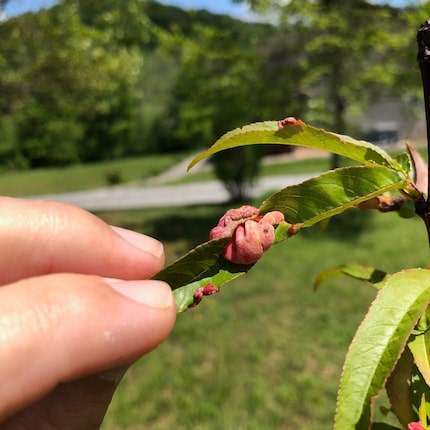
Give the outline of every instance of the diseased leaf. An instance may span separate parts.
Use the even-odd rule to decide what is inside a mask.
[[[383,165],[404,172],[401,165],[384,151],[375,145],[365,141],[356,140],[348,136],[332,133],[306,124],[299,120],[280,128],[277,121],[268,121],[255,123],[236,129],[225,134],[207,150],[193,159],[189,166],[189,169],[200,161],[209,156],[226,149],[253,144],[277,144],[301,146],[320,149],[346,157],[365,165]]]
[[[372,401],[381,389],[403,350],[414,327],[420,316],[430,301],[430,271],[423,269],[413,269],[393,274],[381,289],[356,333],[347,355],[340,384],[334,430],[357,429],[370,429]]]
[[[320,273],[314,282],[314,291],[318,288],[320,284],[328,279],[335,277],[344,276],[353,278],[359,280],[365,281],[371,284],[377,289],[381,288],[385,281],[389,275],[385,272],[374,268],[369,266],[365,266],[356,264],[343,264],[336,268],[326,270]]]
[[[245,265],[240,265],[232,263],[223,258],[221,255],[229,238],[209,241],[197,247],[193,250],[155,275],[152,279],[162,280],[168,283],[174,291],[174,294],[178,313],[187,310],[190,305],[194,303],[194,294],[197,289],[211,283],[216,287],[219,288],[226,283],[248,272],[253,266],[253,264]],[[286,223],[281,223],[275,230],[275,243],[283,241],[289,237],[289,230],[290,224]]]
[[[213,276],[207,277],[174,290],[173,292],[175,299],[177,314],[186,311],[194,302],[194,294],[198,288],[204,287],[209,284],[213,284],[217,288],[221,288],[221,286],[230,281],[246,273],[246,270],[233,272],[220,268]]]
[[[220,269],[224,269],[233,272],[245,272],[244,268],[249,269],[253,265],[243,266],[230,263],[221,256],[225,246],[230,238],[224,238],[222,239],[214,240],[201,244],[172,264],[168,266],[156,274],[153,279],[161,280],[167,282],[173,290],[204,278],[216,275]]]
[[[364,201],[388,191],[404,188],[408,182],[398,172],[383,166],[356,166],[333,170],[299,184],[287,187],[266,199],[260,207],[260,212],[264,214],[270,211],[277,210],[283,213],[287,222],[294,224],[300,224],[304,227],[308,227],[322,220],[342,212],[349,208],[353,207]]]
[[[274,243],[278,243],[293,235],[303,227],[307,227],[341,212],[363,201],[386,191],[403,187],[405,182],[396,171],[382,166],[361,166],[335,170],[299,184],[284,189],[268,198],[260,208],[260,213],[266,213],[275,210],[281,211],[285,216],[288,222],[283,222],[276,227]],[[181,258],[155,275],[154,279],[166,281],[173,290],[193,284],[193,286],[184,289],[181,298],[187,291],[187,299],[181,299],[181,303],[191,304],[193,299],[192,294],[194,286],[199,287],[203,278],[208,283],[218,285],[214,280],[222,269],[232,274],[222,283],[248,271],[253,265],[237,265],[229,262],[221,256],[229,238],[224,238],[207,242],[197,247]]]

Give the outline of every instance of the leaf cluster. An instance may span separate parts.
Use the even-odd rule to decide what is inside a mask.
[[[340,385],[335,424],[335,429],[367,429],[371,427],[373,402],[385,384],[394,414],[403,426],[417,419],[420,413],[425,416],[422,398],[427,399],[430,368],[426,347],[428,327],[426,312],[430,299],[430,272],[426,269],[411,269],[391,275],[373,268],[354,265],[344,265],[323,273],[316,279],[315,286],[334,276],[347,276],[365,281],[377,287],[377,297],[356,333],[347,355]],[[409,154],[405,153],[394,158],[380,148],[369,143],[313,127],[293,118],[277,122],[273,121],[251,124],[225,134],[211,147],[192,161],[190,167],[207,157],[227,149],[252,144],[302,145],[325,150],[354,160],[358,165],[332,170],[296,185],[288,186],[265,199],[258,208],[261,215],[280,210],[286,219],[276,227],[275,244],[291,238],[303,229],[324,221],[351,208],[374,208],[381,211],[398,210],[408,201],[418,202],[425,196],[416,186],[416,172]],[[209,285],[218,288],[250,270],[253,266],[236,265],[223,258],[222,253],[229,238],[205,242],[154,277],[171,283],[180,313],[195,305],[195,291]],[[374,428],[383,428],[383,424],[375,424]],[[416,159],[416,152],[411,154]]]

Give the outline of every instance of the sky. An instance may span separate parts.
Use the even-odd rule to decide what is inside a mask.
[[[205,9],[214,13],[219,13],[228,14],[241,19],[252,19],[252,15],[245,4],[236,4],[228,0],[158,0],[162,3],[180,7],[186,9]],[[56,0],[10,0],[5,9],[7,14],[10,16],[14,16],[29,11],[36,11],[42,8],[46,8],[51,6],[57,2]],[[375,0],[374,3],[388,3],[394,6],[401,6],[408,2],[408,0],[379,0],[381,1]]]
[[[236,17],[245,19],[250,16],[246,5],[242,4],[234,4],[229,0],[160,0],[158,1],[161,3],[177,6],[186,9],[206,9],[211,12],[228,14]],[[58,1],[55,0],[10,0],[5,9],[6,13],[10,16],[14,16],[27,11],[36,11],[42,8],[50,7]]]

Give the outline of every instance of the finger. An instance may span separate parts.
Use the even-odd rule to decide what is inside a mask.
[[[59,384],[129,363],[151,350],[167,336],[175,321],[175,307],[171,290],[166,284],[156,281],[142,281],[118,282],[110,286],[98,277],[81,275],[64,274],[44,276],[25,280],[0,288],[0,377],[0,420],[46,395]]]
[[[27,407],[0,424],[2,430],[32,429],[39,430],[46,430],[49,424],[50,429],[72,430],[93,429],[99,429],[102,423],[119,381],[106,380],[99,375],[95,374],[67,383],[60,384],[46,396]]]
[[[95,216],[79,208],[55,202],[29,201],[7,198],[0,198],[0,280],[0,284],[4,284],[28,277],[52,273],[66,272],[90,274],[122,279],[148,279],[164,266],[164,251],[161,243],[147,236],[119,228],[112,228]]]

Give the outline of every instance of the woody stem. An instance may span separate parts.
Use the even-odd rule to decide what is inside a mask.
[[[423,89],[427,131],[427,155],[429,160],[430,150],[430,20],[427,20],[422,23],[418,31],[417,36],[418,51],[417,58],[421,74]],[[428,175],[428,187],[426,201],[416,201],[416,212],[423,220],[426,226],[430,241],[430,202],[429,198],[430,194],[430,169],[428,168],[427,177]]]

